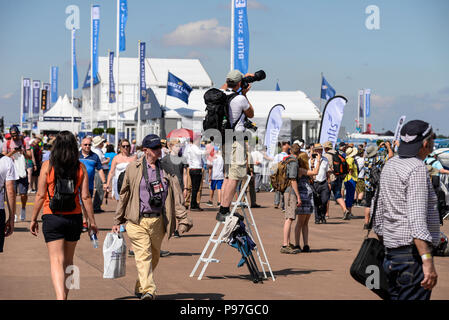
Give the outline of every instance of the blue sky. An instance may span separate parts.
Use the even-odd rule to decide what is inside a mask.
[[[449,135],[449,60],[449,0],[340,0],[282,0],[278,1],[249,0],[250,55],[249,70],[265,69],[268,79],[254,85],[254,89],[274,90],[278,78],[281,90],[302,90],[319,106],[321,71],[338,93],[349,98],[342,124],[351,132],[354,128],[358,89],[369,87],[372,91],[372,115],[368,120],[376,131],[393,130],[398,119],[403,113],[409,119],[422,119],[430,122],[440,133]],[[115,50],[116,24],[116,1],[108,0],[91,2],[82,0],[17,0],[3,1],[0,13],[0,39],[2,46],[0,52],[0,111],[8,121],[19,121],[20,81],[21,76],[48,81],[50,65],[59,65],[59,94],[70,93],[70,32],[65,28],[66,6],[75,5],[80,7],[81,27],[77,36],[77,54],[79,81],[83,82],[87,69],[90,52],[90,4],[101,5],[100,54],[106,55],[108,49]],[[143,0],[128,0],[129,16],[126,30],[127,50],[120,56],[137,57],[137,40],[147,41],[147,57],[164,58],[199,58],[216,85],[221,85],[229,68],[230,0],[153,1]],[[364,25],[369,15],[364,12],[368,5],[379,6],[380,30],[368,30]],[[77,90],[75,95],[80,97],[81,91]]]

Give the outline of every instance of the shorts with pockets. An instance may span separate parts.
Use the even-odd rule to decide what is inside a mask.
[[[16,180],[15,183],[16,193],[20,195],[23,195],[28,193],[29,183],[28,178],[26,177]]]

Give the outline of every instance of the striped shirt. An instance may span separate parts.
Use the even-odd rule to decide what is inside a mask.
[[[390,249],[413,244],[413,239],[418,239],[423,240],[436,246],[439,242],[440,223],[437,205],[437,198],[434,191],[424,162],[417,158],[400,158],[396,156],[388,161],[385,165],[382,171],[380,181],[380,190],[376,214],[374,218],[374,232],[378,235],[383,237],[384,245]],[[375,201],[373,201],[370,212],[372,214]]]

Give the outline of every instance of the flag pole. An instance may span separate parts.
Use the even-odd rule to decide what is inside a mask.
[[[93,7],[91,4],[91,39],[90,43],[91,49],[91,70],[90,88],[90,95],[91,105],[90,124],[90,129],[93,136],[93,90],[94,74],[93,65],[94,67],[93,60],[93,18],[92,11]]]
[[[72,27],[71,38],[71,75],[72,73],[71,82],[71,94],[72,114],[72,129],[73,131],[74,121],[74,116],[73,112],[74,104],[74,59],[73,55],[74,45],[75,29],[73,28]]]
[[[234,27],[234,23],[235,15],[234,17],[235,7],[235,0],[231,0],[231,37],[230,56],[231,59],[230,64],[230,70],[233,70],[234,68],[234,31],[235,33]]]
[[[365,89],[363,89],[363,93],[364,105],[364,124],[363,128],[364,128],[363,132],[366,132],[366,98]]]
[[[320,98],[320,112],[322,111],[321,109],[321,105],[322,101],[321,100],[322,100],[321,95],[322,88],[323,78],[323,74],[321,71],[321,76],[320,89],[319,100]]]
[[[361,90],[358,90],[357,92],[358,100],[357,98],[358,103],[357,108],[357,117],[356,130],[357,132],[357,128],[360,127],[360,96],[359,91]]]
[[[24,80],[23,75],[21,78],[21,97],[20,114],[20,128],[22,132],[23,130],[23,105],[24,99],[23,92],[24,84],[23,86]]]
[[[139,91],[137,102],[137,130],[136,139],[139,144],[141,140],[140,123],[140,119],[141,117],[140,112],[142,101],[141,102],[141,97],[142,93],[140,92],[141,88],[141,72],[140,68],[141,68],[140,64],[141,52],[141,40],[139,40],[138,43],[138,50],[139,64],[138,62],[139,67],[139,73],[138,71],[139,76],[139,80],[138,85],[139,88],[138,93]],[[144,67],[145,65],[145,57],[143,57],[144,59]]]
[[[118,118],[119,100],[120,96],[119,87],[119,72],[120,42],[120,0],[117,0],[117,28],[116,43],[117,65],[117,69],[116,90],[116,100],[115,121],[115,151],[118,152]]]

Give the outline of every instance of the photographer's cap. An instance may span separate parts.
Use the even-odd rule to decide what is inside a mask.
[[[226,79],[231,81],[235,83],[236,83],[240,82],[243,78],[243,74],[238,70],[233,70],[229,72],[226,78]]]
[[[422,141],[432,135],[433,135],[435,139],[435,135],[430,124],[424,121],[420,120],[413,120],[406,123],[402,128],[400,132],[400,144],[398,149],[398,153],[401,158],[409,158],[417,156],[419,151],[422,146]]]
[[[154,148],[162,147],[161,140],[159,136],[154,134],[149,134],[143,139],[142,143],[142,147],[145,148],[156,149]]]

